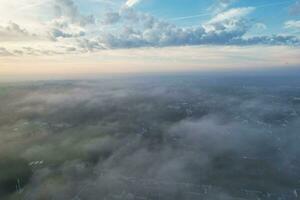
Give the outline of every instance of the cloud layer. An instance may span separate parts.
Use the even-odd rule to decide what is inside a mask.
[[[26,84],[1,84],[0,92],[0,198],[5,200],[14,198],[31,199],[133,199],[137,198],[185,200],[204,198],[209,199],[277,199],[281,197],[294,200],[299,190],[299,134],[299,93],[297,89],[300,83],[297,77],[282,78],[266,77],[207,77],[192,76],[134,77],[120,77],[91,81],[34,82]]]
[[[33,4],[29,0],[24,0],[19,3],[27,12],[32,10],[33,16],[22,19],[16,17],[12,17],[6,13],[7,19],[12,21],[7,24],[0,25],[0,40],[7,42],[2,47],[7,49],[11,55],[21,51],[30,38],[30,47],[41,52],[55,52],[66,53],[75,52],[79,53],[106,49],[147,47],[181,46],[190,45],[203,45],[207,44],[228,45],[288,45],[299,46],[299,38],[295,35],[282,34],[284,35],[246,36],[253,26],[257,25],[248,16],[255,11],[255,7],[232,7],[236,1],[217,1],[209,10],[213,11],[210,19],[202,24],[192,27],[182,27],[172,23],[138,11],[132,8],[141,1],[130,1],[124,2],[124,5],[120,4],[119,8],[115,8],[94,14],[83,13],[73,0],[55,1],[57,0],[44,1],[39,4]],[[7,3],[2,5],[3,8],[7,7],[18,6]],[[290,28],[292,20],[284,25]],[[44,16],[40,14],[46,10],[48,14]],[[47,45],[42,44],[40,40],[47,43]],[[26,1],[29,5],[24,7]],[[41,46],[47,46],[42,49]],[[19,42],[17,45],[15,41]]]

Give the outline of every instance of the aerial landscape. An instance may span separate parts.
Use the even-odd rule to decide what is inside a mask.
[[[206,0],[38,0],[0,1],[0,199],[7,200],[296,200],[300,198],[300,1],[296,0]]]

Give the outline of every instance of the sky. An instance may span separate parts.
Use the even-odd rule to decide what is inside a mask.
[[[259,68],[272,67],[297,67],[300,63],[298,56],[300,52],[300,1],[296,0],[194,0],[17,0],[0,0],[0,77],[11,76],[36,76],[73,75],[133,72],[154,72],[198,70]]]

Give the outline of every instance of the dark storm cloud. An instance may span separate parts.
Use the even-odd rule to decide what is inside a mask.
[[[144,199],[198,199],[203,197],[207,199],[232,199],[236,198],[253,199],[253,195],[265,199],[275,199],[281,196],[294,198],[299,186],[298,180],[299,176],[298,162],[296,158],[300,155],[298,131],[300,122],[299,113],[299,79],[281,79],[271,82],[263,78],[241,80],[237,79],[205,78],[189,76],[185,77],[175,77],[153,78],[145,77],[128,79],[118,78],[99,81],[77,81],[28,83],[23,85],[1,85],[0,92],[0,121],[0,156],[5,163],[0,162],[1,172],[0,184],[6,186],[0,193],[3,198],[12,198],[18,194],[24,199]],[[7,164],[21,167],[7,168]],[[8,174],[4,179],[2,174]]]

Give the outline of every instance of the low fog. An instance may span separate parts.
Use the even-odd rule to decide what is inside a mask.
[[[183,200],[280,199],[298,199],[300,194],[300,134],[300,79],[290,77],[239,77],[164,76],[154,77],[118,77],[93,81],[52,81],[9,84],[1,83],[0,88],[0,199],[9,200],[118,200]]]

